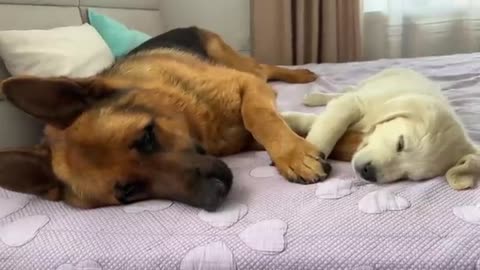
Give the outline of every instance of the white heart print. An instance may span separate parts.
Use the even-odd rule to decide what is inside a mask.
[[[182,260],[180,266],[180,270],[233,270],[237,269],[233,254],[229,248],[222,242],[215,242],[204,246],[197,247],[189,251]]]
[[[286,234],[288,225],[284,221],[277,219],[273,219],[271,220],[266,220],[258,222],[247,227],[244,231],[240,233],[239,237],[246,245],[252,249],[263,252],[268,253],[277,253],[282,252],[285,248],[285,234]]]
[[[322,182],[317,184],[316,196],[321,199],[338,199],[346,196],[352,193],[358,189],[354,184],[353,179],[342,179],[336,178],[338,179],[333,179]]]
[[[45,225],[49,222],[49,217],[42,215],[38,215],[34,216],[30,216],[24,217],[8,224],[0,228],[0,240],[7,245],[15,247],[21,246],[32,240]]]
[[[26,197],[19,197],[15,198],[0,198],[0,218],[3,218],[11,214],[20,210],[26,206],[29,203],[30,199]]]
[[[474,224],[480,225],[480,203],[479,203],[475,205],[469,205],[454,207],[453,210],[454,215],[463,220],[466,222]]]
[[[263,167],[258,167],[252,170],[250,173],[251,176],[257,178],[270,178],[280,174],[278,172],[278,171],[275,166],[261,166]]]
[[[172,201],[164,200],[150,200],[148,201],[142,201],[128,205],[123,207],[124,212],[133,214],[134,213],[140,213],[146,211],[151,212],[160,211],[169,208],[173,203]]]
[[[230,202],[226,202],[221,206],[214,212],[210,212],[203,210],[200,211],[198,215],[200,219],[206,222],[212,226],[220,228],[225,229],[231,226],[237,222],[241,219],[246,215],[248,211],[248,207],[243,204]]]
[[[376,214],[388,211],[395,211],[404,210],[410,207],[410,202],[406,199],[387,190],[378,190],[369,193],[360,200],[358,204],[360,211],[370,214]]]

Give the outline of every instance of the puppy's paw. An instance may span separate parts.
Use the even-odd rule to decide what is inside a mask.
[[[446,174],[446,179],[452,189],[458,190],[462,190],[474,187],[475,181],[480,173],[479,168],[480,160],[477,154],[471,154],[463,157],[458,161],[456,165],[448,170]]]
[[[447,180],[451,188],[452,188],[455,190],[463,190],[468,189],[474,187],[475,183],[474,178],[470,176],[465,175],[463,176],[459,175],[455,175],[455,176],[448,178],[447,176]]]
[[[331,165],[324,161],[325,156],[321,153],[310,143],[300,138],[295,140],[294,145],[290,150],[285,152],[281,155],[275,157],[273,161],[280,173],[282,175],[290,181],[293,182],[303,184],[312,184],[326,179],[331,171]]]
[[[332,96],[324,93],[318,92],[312,92],[307,94],[306,94],[303,99],[303,104],[306,106],[312,107],[319,106],[323,106],[327,105],[332,98]]]

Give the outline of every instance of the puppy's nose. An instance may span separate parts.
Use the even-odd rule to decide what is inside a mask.
[[[376,174],[376,170],[374,166],[371,162],[368,162],[368,163],[356,170],[360,173],[360,174],[362,178],[368,181],[372,182],[376,182],[377,180]]]

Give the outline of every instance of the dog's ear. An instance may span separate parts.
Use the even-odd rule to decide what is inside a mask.
[[[3,81],[1,85],[1,89],[5,97],[14,105],[25,112],[45,122],[58,128],[67,128],[81,113],[85,111],[96,98],[104,97],[112,91],[97,87],[93,81],[85,79],[79,80],[75,80],[62,77],[56,78],[20,77],[15,77]]]
[[[394,98],[374,108],[377,111],[373,114],[378,118],[372,122],[379,124],[392,120],[399,117],[408,118],[415,121],[418,121],[427,126],[434,125],[439,118],[448,118],[449,112],[445,109],[448,107],[444,104],[440,104],[441,101],[425,95],[406,95]]]
[[[31,148],[33,149],[19,149],[8,151],[4,151],[0,152],[0,187],[16,192],[32,194],[51,200],[60,200],[62,196],[62,192],[63,188],[61,182],[57,180],[53,172],[51,165],[50,155],[48,151],[44,149],[40,150]]]
[[[452,188],[456,190],[461,190],[470,188],[474,186],[476,180],[480,175],[480,156],[477,152],[477,154],[473,154],[467,155],[463,157],[457,162],[455,166],[451,168],[447,171],[446,176],[447,181]]]
[[[408,104],[411,104],[412,98],[408,96],[403,96],[394,98],[372,109],[376,111],[372,114],[377,118],[372,122],[376,125],[384,123],[392,120],[399,117],[403,117],[408,118],[412,116],[411,114],[412,110]]]

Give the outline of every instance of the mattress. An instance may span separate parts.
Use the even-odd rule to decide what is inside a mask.
[[[232,190],[227,201],[218,212],[210,213],[175,202],[165,201],[148,201],[131,205],[87,210],[74,209],[62,203],[44,201],[34,197],[0,190],[0,269],[220,269],[480,269],[480,188],[460,192],[450,189],[443,177],[421,182],[403,182],[382,186],[366,184],[356,180],[348,163],[334,162],[330,180],[312,185],[300,185],[286,182],[270,164],[270,160],[266,152],[248,152],[224,158],[236,175]],[[322,108],[307,108],[300,105],[303,95],[315,89],[330,92],[338,92],[385,68],[392,67],[408,67],[421,72],[440,84],[476,142],[480,139],[480,53],[437,57],[338,64],[307,65],[321,76],[315,83],[302,85],[272,84],[279,93],[278,100],[279,109],[321,113]]]

